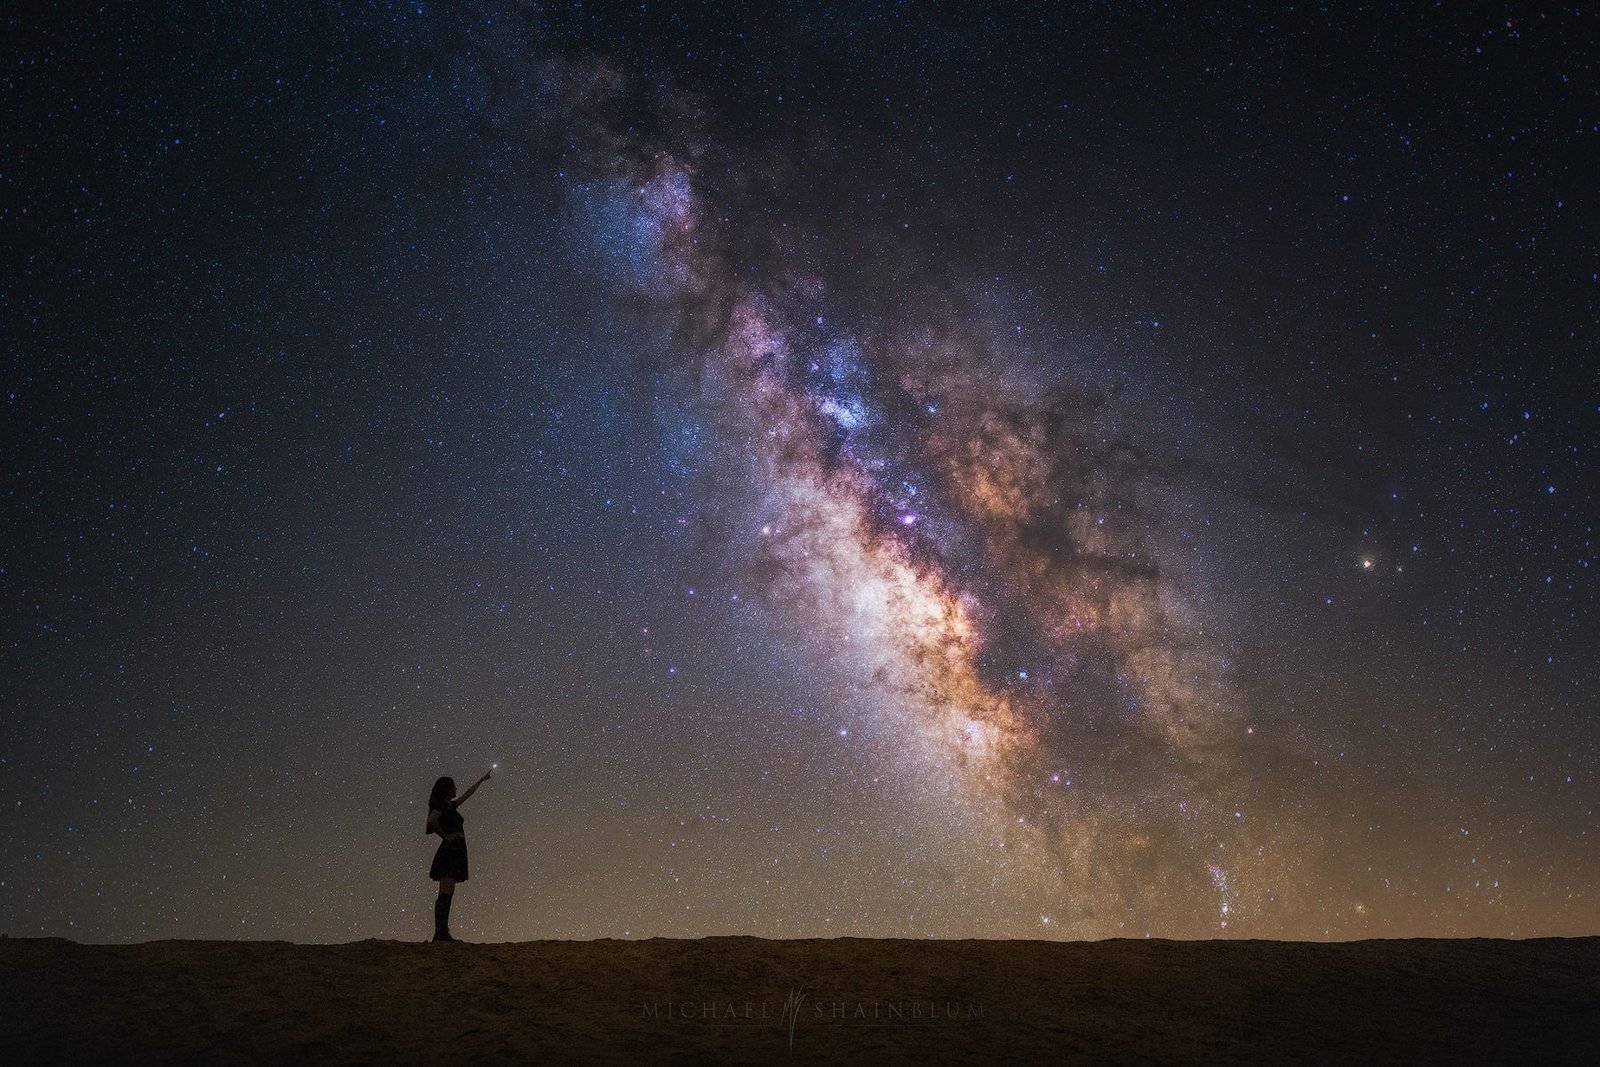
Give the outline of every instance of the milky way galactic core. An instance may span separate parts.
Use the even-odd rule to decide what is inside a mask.
[[[923,276],[918,250],[873,234],[828,232],[759,209],[790,198],[781,168],[741,172],[687,120],[671,145],[634,139],[592,122],[624,90],[619,74],[554,64],[545,90],[572,110],[575,153],[570,219],[600,231],[581,240],[595,255],[614,257],[627,293],[671,333],[674,373],[716,435],[714,506],[739,514],[718,546],[759,593],[779,634],[829,649],[860,686],[865,704],[898,739],[895,774],[952,782],[946,813],[988,846],[999,894],[1027,901],[1065,936],[1104,936],[1189,915],[1180,930],[1226,929],[1238,914],[1258,923],[1282,919],[1281,879],[1315,850],[1315,832],[1252,781],[1253,761],[1283,758],[1255,741],[1226,657],[1194,589],[1205,577],[1185,557],[1183,517],[1133,426],[1118,426],[1092,385],[1053,380],[1009,334],[983,321],[981,290]],[[900,257],[899,268],[864,281],[861,261]]]

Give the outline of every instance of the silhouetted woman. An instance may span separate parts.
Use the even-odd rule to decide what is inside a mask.
[[[438,894],[435,904],[435,941],[453,941],[448,925],[450,909],[456,884],[468,880],[468,858],[463,828],[464,820],[457,809],[492,775],[491,769],[457,798],[454,779],[448,776],[439,778],[431,790],[425,833],[440,835],[442,839],[431,864],[429,877],[439,883]]]

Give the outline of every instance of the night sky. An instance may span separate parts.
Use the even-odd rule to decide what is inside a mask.
[[[362,4],[9,8],[5,20],[0,182],[3,446],[0,450],[0,933],[85,939],[427,937],[433,904],[423,820],[433,777],[501,769],[464,810],[473,870],[455,905],[456,933],[479,940],[660,935],[1321,938],[1595,933],[1600,927],[1600,689],[1596,442],[1600,437],[1600,15],[1582,8],[1022,5],[1011,12],[902,4],[481,6]]]

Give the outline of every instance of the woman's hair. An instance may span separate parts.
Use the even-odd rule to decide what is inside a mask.
[[[453,778],[446,775],[437,779],[431,791],[429,799],[429,806],[430,810],[442,809],[448,799],[454,795],[456,788]]]

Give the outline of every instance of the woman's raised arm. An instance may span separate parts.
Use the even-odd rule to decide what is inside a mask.
[[[458,807],[471,797],[483,782],[487,781],[492,775],[492,770],[486,771],[482,776],[453,801],[454,805]]]

